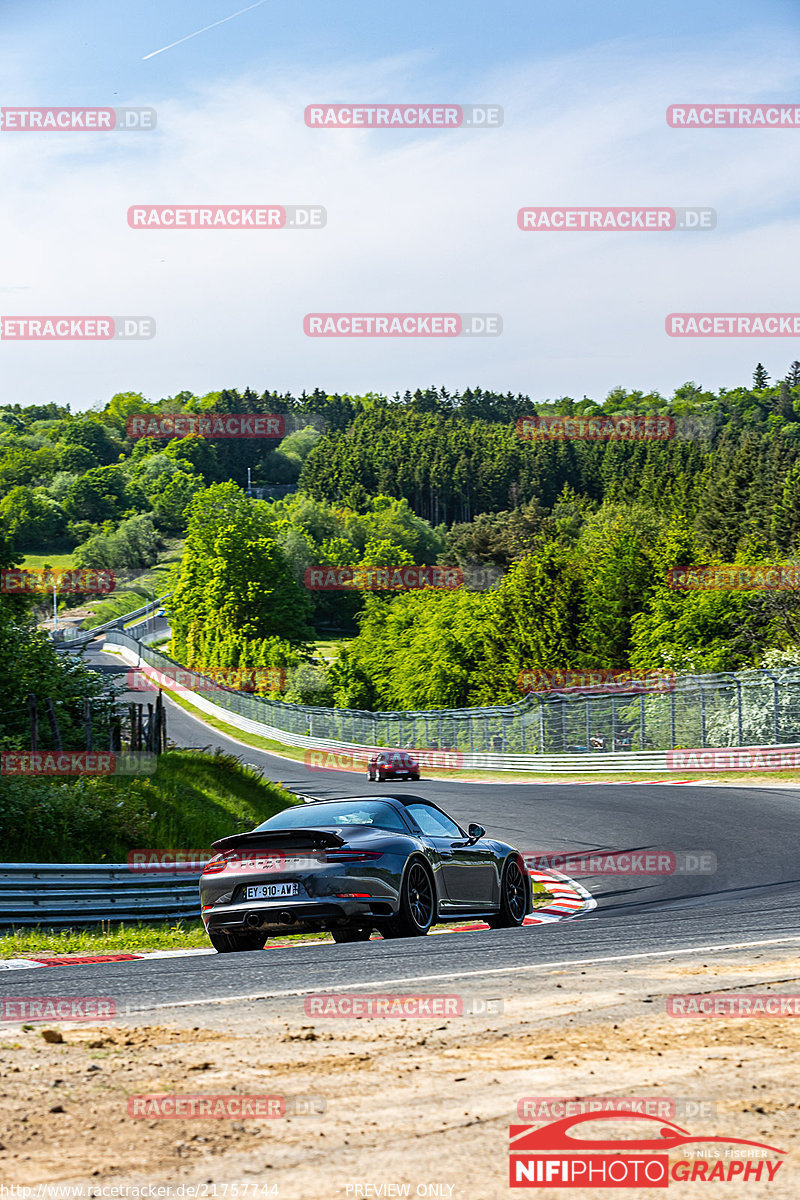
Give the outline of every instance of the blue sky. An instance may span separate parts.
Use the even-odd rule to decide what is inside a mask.
[[[435,383],[527,392],[533,396],[602,395],[616,385],[668,392],[690,377],[710,387],[746,382],[758,358],[777,376],[800,351],[790,339],[667,339],[663,319],[669,311],[795,311],[799,130],[669,130],[663,114],[668,104],[683,101],[793,101],[800,98],[798,6],[787,3],[573,3],[349,0],[271,0],[155,56],[145,56],[247,6],[241,1],[4,0],[0,5],[0,69],[2,105],[149,105],[159,110],[158,131],[150,134],[0,134],[0,308],[3,314],[149,314],[159,330],[151,343],[95,345],[0,342],[2,402],[68,401],[77,409],[104,402],[117,390],[138,390],[153,398],[187,388],[200,393],[226,386],[390,392]],[[302,121],[305,104],[336,100],[494,102],[506,110],[502,130],[428,132],[307,130]],[[704,205],[718,210],[718,229],[706,234],[521,234],[515,224],[519,206],[556,204]],[[396,339],[311,341],[302,332],[302,316],[310,311],[501,312],[503,336],[446,342]],[[124,215],[132,203],[324,204],[328,227],[316,232],[133,231]]]

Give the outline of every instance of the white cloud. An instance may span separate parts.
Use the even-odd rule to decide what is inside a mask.
[[[713,387],[746,381],[759,358],[777,375],[799,354],[792,340],[677,340],[666,337],[663,318],[672,310],[785,311],[799,308],[793,258],[798,129],[683,131],[667,128],[664,109],[677,101],[760,99],[767,79],[770,99],[789,99],[796,91],[795,50],[750,42],[668,56],[657,47],[622,42],[546,62],[519,63],[488,75],[473,95],[446,93],[430,61],[401,57],[374,64],[341,64],[324,76],[227,79],[208,84],[191,99],[162,98],[156,134],[0,134],[3,286],[30,289],[4,295],[3,313],[150,314],[158,321],[156,340],[128,345],[0,344],[8,399],[32,402],[56,398],[82,408],[127,388],[160,397],[186,387],[202,392],[225,386],[399,391],[432,383],[529,392],[532,396],[602,394],[617,384],[668,391],[689,377]],[[442,101],[502,103],[506,113],[502,129],[417,134],[306,129],[302,110],[311,102],[372,99]],[[520,233],[515,213],[524,204],[712,205],[719,214],[718,230],[706,233]],[[506,332],[495,340],[308,339],[301,328],[308,311],[482,311],[503,313]],[[125,223],[131,203],[323,203],[329,214],[324,232],[133,231]]]

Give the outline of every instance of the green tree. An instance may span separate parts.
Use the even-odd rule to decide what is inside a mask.
[[[307,620],[311,607],[307,593],[295,581],[277,541],[271,536],[264,504],[250,502],[236,485],[228,483],[216,485],[197,493],[191,502],[185,547],[179,576],[170,605],[173,651],[179,661],[198,669],[239,666],[245,647],[272,638],[300,648],[314,636]]]
[[[147,501],[140,487],[130,482],[124,470],[116,465],[91,469],[69,486],[63,498],[63,506],[69,518],[74,521],[84,520],[93,522],[116,521],[131,509],[147,509]]]
[[[0,517],[6,533],[12,540],[17,549],[30,549],[40,547],[51,547],[66,535],[66,521],[63,509],[42,490],[29,487],[14,487],[0,501]]]

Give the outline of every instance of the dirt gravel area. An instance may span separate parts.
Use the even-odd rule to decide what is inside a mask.
[[[283,1200],[409,1195],[491,1200],[508,1196],[508,1125],[544,1123],[517,1116],[522,1098],[649,1097],[675,1107],[669,1118],[696,1136],[718,1135],[764,1142],[787,1152],[773,1182],[669,1182],[679,1195],[747,1197],[767,1187],[770,1197],[793,1200],[800,1194],[800,1019],[670,1018],[664,1000],[669,993],[800,993],[800,962],[791,947],[784,954],[771,947],[764,953],[644,959],[637,965],[552,969],[448,987],[447,992],[480,999],[482,1016],[348,1019],[305,1015],[303,999],[229,1003],[159,1012],[157,1024],[132,1014],[109,1025],[48,1024],[64,1041],[46,1041],[44,1026],[4,1028],[0,1042],[0,1180],[43,1200],[68,1195],[133,1196],[145,1185],[165,1186],[162,1198],[278,1196]],[[285,1096],[290,1114],[272,1119],[133,1118],[127,1108],[132,1096],[174,1094]],[[538,1187],[538,1196],[607,1197],[607,1190]],[[626,1195],[658,1196],[663,1189],[626,1189]]]

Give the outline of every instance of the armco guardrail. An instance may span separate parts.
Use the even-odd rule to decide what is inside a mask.
[[[133,870],[126,864],[6,864],[0,864],[0,928],[81,926],[106,921],[127,921],[200,916],[198,884],[200,871],[174,872]]]
[[[55,646],[57,650],[75,650],[86,645],[96,637],[112,629],[124,629],[126,623],[139,616],[151,615],[157,608],[161,606],[171,593],[167,593],[139,608],[121,615],[88,630],[78,630],[72,629],[53,631],[49,631]],[[58,637],[54,634],[64,634]]]

